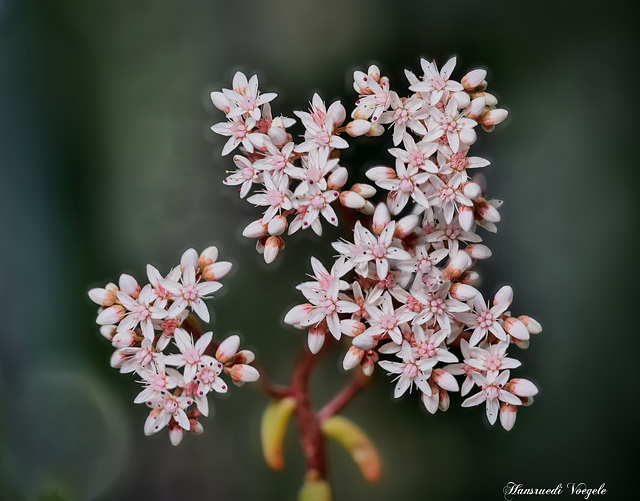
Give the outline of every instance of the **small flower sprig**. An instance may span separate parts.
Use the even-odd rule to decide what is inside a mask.
[[[276,97],[275,93],[259,93],[257,75],[248,80],[242,72],[236,72],[231,89],[211,92],[212,103],[226,115],[227,120],[210,127],[214,132],[229,138],[222,151],[223,156],[239,147],[241,153],[234,156],[233,161],[237,168],[224,179],[224,184],[237,186],[241,198],[246,198],[254,189],[254,194],[247,198],[248,202],[266,208],[261,218],[250,223],[243,231],[244,236],[257,239],[257,249],[268,263],[273,262],[285,244],[283,236],[286,231],[290,234],[310,228],[318,235],[322,234],[322,220],[333,226],[338,226],[338,215],[334,209],[335,204],[369,214],[373,213],[373,205],[367,200],[377,191],[369,184],[354,184],[350,189],[344,189],[349,177],[347,168],[340,165],[340,150],[348,148],[349,144],[340,135],[345,132],[352,134],[348,127],[341,127],[346,118],[345,108],[338,100],[327,107],[318,94],[314,94],[308,112],[294,111],[305,128],[303,141],[297,144],[288,130],[296,121],[283,116],[273,117],[270,103]]]
[[[200,255],[192,248],[183,254],[179,264],[164,277],[153,265],[147,265],[147,276],[149,283],[141,287],[131,275],[121,274],[118,285],[111,283],[102,288],[94,288],[89,291],[89,297],[100,306],[96,320],[102,334],[116,349],[111,358],[111,366],[123,373],[135,373],[144,387],[133,402],[148,405],[151,410],[144,426],[145,435],[152,435],[168,426],[170,442],[178,446],[185,432],[200,434],[205,430],[198,419],[209,414],[208,394],[212,391],[224,394],[229,388],[221,374],[227,374],[236,385],[258,380],[260,373],[251,365],[255,355],[249,350],[239,351],[240,338],[236,335],[230,336],[220,343],[213,340],[213,332],[202,333],[195,315],[205,322],[210,320],[209,311],[204,301],[223,286],[218,281],[230,271],[231,263],[217,260],[219,251],[214,247],[208,247]]]

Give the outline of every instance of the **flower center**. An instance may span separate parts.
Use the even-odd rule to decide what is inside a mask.
[[[430,308],[431,312],[437,315],[439,315],[443,313],[444,309],[444,302],[441,298],[437,298],[430,301]]]
[[[209,384],[213,383],[216,377],[216,376],[215,372],[209,369],[205,369],[200,372],[199,378],[201,382],[205,384]]]
[[[382,328],[386,330],[391,330],[395,328],[397,324],[397,319],[393,316],[388,315],[383,317],[382,318],[380,322]]]
[[[400,183],[399,190],[405,193],[411,193],[413,190],[413,182],[409,179],[403,179]]]
[[[171,415],[175,414],[178,408],[178,405],[176,401],[172,398],[166,398],[164,402],[163,408],[166,413]]]
[[[499,394],[499,390],[495,385],[491,385],[486,387],[483,391],[488,401],[489,400],[493,400],[497,398]]]
[[[377,258],[383,258],[387,253],[387,248],[383,245],[378,243],[373,246],[372,250],[372,254]]]
[[[198,298],[198,293],[196,288],[192,285],[187,285],[183,287],[182,291],[182,295],[185,300],[189,301],[193,301]]]
[[[491,326],[494,320],[494,318],[492,314],[488,311],[480,313],[477,317],[477,320],[481,327],[487,328],[487,327]]]

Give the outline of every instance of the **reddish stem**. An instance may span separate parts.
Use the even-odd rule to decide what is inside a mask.
[[[351,381],[345,386],[343,390],[339,393],[318,412],[318,418],[321,423],[328,418],[338,413],[351,402],[370,381],[370,377],[364,375],[361,371],[357,371]]]
[[[327,470],[324,440],[318,417],[312,407],[308,391],[308,382],[311,371],[317,360],[318,356],[306,351],[296,366],[292,378],[291,394],[296,400],[295,415],[299,430],[301,443],[306,462],[307,472],[311,473],[319,479],[327,479]],[[325,343],[323,350],[331,343]]]

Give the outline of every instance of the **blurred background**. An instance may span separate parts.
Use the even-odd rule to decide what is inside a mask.
[[[285,312],[301,298],[293,287],[310,271],[309,256],[330,260],[329,240],[297,234],[274,265],[267,267],[240,232],[259,212],[220,184],[232,162],[219,156],[225,140],[208,129],[224,117],[207,99],[211,90],[229,87],[235,70],[259,75],[261,90],[278,92],[273,111],[290,116],[293,109],[304,109],[315,90],[328,101],[339,99],[352,110],[351,73],[376,62],[397,90],[405,90],[404,67],[420,73],[420,56],[443,62],[457,54],[456,79],[475,67],[488,68],[489,89],[511,115],[493,134],[481,134],[474,153],[492,160],[487,170],[489,194],[505,201],[498,233],[485,238],[495,255],[483,267],[485,297],[507,282],[516,291],[512,311],[539,319],[545,331],[533,340],[516,374],[533,379],[541,389],[534,406],[520,411],[513,432],[488,427],[480,409],[460,409],[460,395],[453,395],[450,412],[427,415],[416,396],[393,402],[391,385],[384,374],[344,412],[374,437],[384,461],[380,484],[368,486],[342,450],[329,447],[336,500],[439,499],[500,499],[508,481],[539,488],[581,481],[594,488],[606,483],[607,499],[621,499],[630,492],[637,440],[638,327],[633,321],[638,302],[636,260],[638,162],[635,154],[638,69],[632,2],[418,2],[371,0],[307,2],[280,0],[266,2],[166,1],[0,0],[0,312],[0,498],[4,500],[295,499],[304,469],[296,434],[287,436],[285,473],[272,473],[262,462],[258,438],[260,415],[268,401],[255,387],[235,388],[215,402],[215,417],[203,420],[206,432],[172,448],[165,432],[145,439],[142,428],[148,409],[132,404],[139,385],[109,367],[110,345],[99,334],[87,292],[128,272],[143,281],[147,262],[166,272],[187,248],[218,245],[222,257],[236,264],[221,293],[210,305],[217,338],[238,332],[276,382],[286,382],[306,336],[281,324]],[[326,359],[313,382],[315,399],[320,404],[346,380],[337,355]],[[358,141],[343,163],[359,175],[374,162]]]

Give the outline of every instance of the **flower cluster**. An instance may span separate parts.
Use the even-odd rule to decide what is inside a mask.
[[[136,373],[144,387],[136,398],[134,403],[143,403],[152,408],[144,426],[145,435],[151,435],[168,426],[171,443],[177,445],[182,440],[185,430],[199,435],[204,429],[198,418],[210,414],[207,394],[211,391],[225,393],[228,387],[221,375],[225,372],[235,384],[258,380],[258,371],[250,365],[255,356],[248,350],[238,351],[240,340],[237,335],[232,335],[219,344],[213,340],[213,332],[200,333],[191,311],[206,323],[211,317],[204,301],[223,286],[217,281],[231,270],[231,262],[217,261],[218,250],[210,246],[199,255],[193,248],[183,254],[179,264],[164,277],[153,265],[147,265],[148,284],[142,286],[130,275],[122,274],[117,285],[110,283],[103,287],[89,290],[89,297],[100,306],[96,321],[103,336],[108,339],[116,350],[111,357],[111,366],[123,373]]]
[[[296,143],[288,130],[296,121],[290,118],[272,115],[270,102],[277,96],[273,93],[260,94],[256,75],[248,80],[243,73],[237,72],[233,79],[232,88],[210,93],[213,104],[226,114],[227,121],[210,127],[214,132],[229,138],[222,151],[223,156],[238,148],[241,152],[232,158],[237,169],[225,177],[224,184],[237,186],[241,198],[247,197],[248,202],[264,208],[262,217],[248,225],[243,232],[244,236],[257,239],[257,249],[270,264],[285,245],[283,233],[291,234],[310,228],[319,236],[322,232],[322,220],[333,226],[338,226],[338,216],[332,205],[337,204],[369,214],[373,213],[373,206],[367,199],[376,193],[371,185],[355,184],[347,191],[348,169],[340,165],[340,151],[349,146],[346,140],[339,135],[344,132],[354,135],[350,127],[341,127],[346,118],[346,110],[338,100],[327,107],[319,95],[314,94],[308,112],[298,111],[294,112],[305,128],[302,142]],[[358,135],[366,132],[357,130]]]
[[[429,413],[449,408],[449,392],[461,390],[455,376],[465,375],[461,393],[465,395],[477,386],[479,392],[463,401],[463,407],[486,403],[487,417],[492,425],[499,416],[504,429],[512,429],[518,406],[530,403],[538,388],[527,379],[510,379],[510,371],[521,364],[506,353],[513,346],[528,348],[530,334],[541,332],[540,324],[528,316],[514,317],[509,311],[514,291],[508,286],[502,287],[488,304],[477,287],[480,277],[474,268],[475,262],[492,256],[476,232],[479,226],[495,232],[500,202],[485,199],[482,179],[471,179],[467,170],[488,166],[487,160],[469,155],[470,146],[476,141],[476,125],[489,132],[508,115],[505,110],[494,108],[498,100],[486,92],[486,70],[473,70],[458,82],[450,78],[456,62],[454,57],[440,71],[435,64],[422,60],[423,77],[405,71],[412,94],[403,98],[390,89],[389,80],[373,65],[366,73],[355,71],[353,84],[360,97],[352,114],[353,120],[347,127],[351,135],[378,135],[384,124],[393,128],[393,166],[375,166],[365,174],[388,195],[375,209],[369,230],[359,221],[354,225],[353,240],[333,243],[339,255],[330,270],[313,258],[313,281],[298,285],[307,302],[293,307],[284,318],[287,323],[308,331],[308,346],[314,354],[322,348],[327,333],[339,340],[343,334],[353,339],[342,363],[347,370],[359,366],[369,376],[377,365],[396,376],[395,397],[417,388]],[[395,358],[379,360],[381,355]]]

